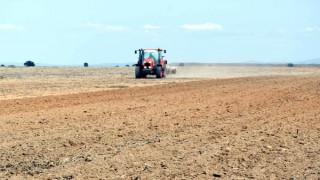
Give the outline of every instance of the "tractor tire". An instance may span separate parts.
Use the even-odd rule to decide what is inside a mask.
[[[138,78],[142,78],[143,77],[141,69],[138,65],[135,69],[135,76],[138,80]]]
[[[162,78],[163,76],[163,74],[162,67],[158,66],[160,67],[156,67],[156,78]]]
[[[163,69],[162,72],[163,75],[162,76],[164,79],[166,77],[167,73],[166,69]]]

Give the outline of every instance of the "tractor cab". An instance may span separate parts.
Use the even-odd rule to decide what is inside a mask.
[[[167,62],[162,55],[162,52],[166,53],[166,50],[163,50],[159,48],[157,49],[140,49],[135,51],[136,55],[139,52],[138,64],[137,62],[136,67],[135,74],[136,72],[136,78],[144,78],[148,75],[156,75],[157,78],[161,78],[166,76],[166,66]]]
[[[161,54],[157,51],[153,50],[145,50],[147,51],[143,51],[143,59],[144,61],[149,60],[155,61],[154,62],[155,64],[159,64],[159,58],[160,60],[159,54]]]

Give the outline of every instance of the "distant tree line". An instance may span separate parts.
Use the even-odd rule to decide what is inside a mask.
[[[34,62],[29,60],[30,61],[26,61],[24,64],[24,66],[28,67],[32,67],[36,65],[35,64]]]
[[[287,67],[294,67],[294,64],[293,63],[289,63],[288,62]]]

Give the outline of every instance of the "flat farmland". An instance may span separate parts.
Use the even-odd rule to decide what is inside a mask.
[[[54,67],[30,67],[0,68],[0,100],[7,99],[12,99],[32,97],[38,97],[52,95],[57,95],[99,91],[104,90],[110,90],[124,88],[146,86],[162,84],[175,83],[205,79],[216,79],[241,77],[264,76],[291,75],[303,75],[320,74],[319,68],[308,68],[304,67],[298,68],[276,67],[263,67],[231,66],[188,66],[177,68],[178,73],[174,75],[171,75],[164,79],[155,79],[154,75],[146,79],[134,79],[134,67]]]
[[[29,179],[151,179],[319,179],[320,172],[320,68],[307,67],[290,68],[282,67],[236,67],[232,66],[194,67],[185,66],[177,69],[178,73],[163,79],[156,79],[152,77],[145,79],[135,79],[133,67],[104,68],[92,67],[68,67],[0,68],[0,178]]]
[[[134,77],[134,67],[91,67],[87,68],[81,67],[27,67],[29,68],[21,67],[17,67],[15,68],[0,68],[0,75],[2,78],[0,82],[1,87],[0,90],[0,99],[11,99],[31,97],[36,97],[52,95],[70,94],[75,93],[99,91],[140,86],[145,86],[164,83],[185,81],[186,80],[172,79],[163,79],[159,81],[145,79],[137,80]]]

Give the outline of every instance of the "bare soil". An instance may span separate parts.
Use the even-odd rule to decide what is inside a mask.
[[[69,75],[74,81],[63,81],[66,72],[59,69],[53,76],[44,75],[43,79],[39,78],[42,73],[29,78],[16,79],[9,76],[10,72],[2,73],[7,78],[0,80],[1,89],[0,116],[0,178],[27,179],[33,178],[46,179],[86,179],[90,178],[113,179],[291,179],[320,179],[320,76],[317,69],[300,69],[306,73],[287,76],[278,75],[222,79],[184,78],[172,76],[162,80],[150,78],[141,80],[131,79],[130,68],[124,76],[117,73],[106,78],[92,72],[86,77]],[[103,89],[87,87],[88,80],[99,80],[106,79],[99,84]],[[48,93],[52,88],[44,83],[45,78],[50,86],[56,82],[61,91],[53,90],[53,96]],[[108,80],[114,81],[114,86],[125,86],[126,88],[109,88]],[[22,92],[21,87],[26,87],[27,92],[35,92],[30,96]],[[75,85],[71,83],[80,84],[80,90],[69,90]],[[86,92],[79,92],[87,88]],[[117,78],[122,80],[117,83]]]
[[[168,78],[155,81],[149,79],[155,79],[155,77],[151,76],[146,79],[140,79],[138,80],[134,78],[134,67],[87,67],[89,68],[81,67],[19,67],[11,68],[0,68],[0,100],[7,99],[12,99],[32,97],[38,97],[52,95],[71,94],[75,93],[90,92],[105,90],[119,89],[124,88],[142,86],[148,86],[158,84],[162,84],[174,82],[189,81],[195,78],[182,79],[184,78]]]

